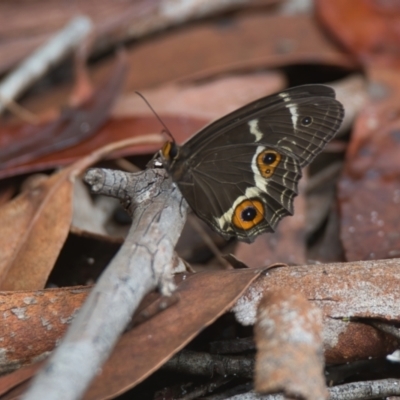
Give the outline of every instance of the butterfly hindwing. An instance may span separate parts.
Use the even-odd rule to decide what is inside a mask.
[[[179,188],[191,207],[197,215],[208,223],[223,236],[227,238],[234,236],[245,241],[250,241],[261,232],[274,231],[280,219],[293,213],[293,200],[297,193],[297,185],[301,175],[300,165],[297,160],[284,153],[280,153],[274,148],[249,144],[244,146],[218,149],[213,154],[207,153],[208,157],[203,157],[197,168],[190,171],[183,185],[178,183]],[[255,213],[253,217],[241,218],[246,211]]]

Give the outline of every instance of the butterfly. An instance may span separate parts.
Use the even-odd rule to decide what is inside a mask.
[[[273,232],[282,218],[293,213],[293,201],[298,192],[298,182],[302,175],[301,169],[310,163],[338,131],[344,117],[344,109],[341,103],[335,99],[334,89],[324,85],[314,84],[295,87],[257,100],[213,122],[201,130],[180,147],[173,141],[166,142],[159,153],[163,167],[168,171],[192,210],[202,219],[226,239],[233,237],[246,242],[253,242],[256,236],[264,232]]]

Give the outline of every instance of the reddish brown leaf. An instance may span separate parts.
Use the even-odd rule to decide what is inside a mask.
[[[242,75],[235,75],[227,77],[220,77],[215,80],[202,82],[195,85],[166,84],[153,89],[148,89],[141,92],[157,112],[164,115],[177,115],[210,121],[217,119],[259,98],[284,89],[288,85],[282,72],[271,72]],[[135,93],[123,95],[114,107],[113,116],[121,117],[143,116],[147,114],[153,116],[153,114],[145,102]]]
[[[33,126],[23,126],[20,133],[7,138],[2,135],[3,146],[0,149],[0,168],[5,169],[32,161],[42,156],[76,145],[92,136],[104,123],[108,117],[109,111],[119,93],[126,74],[127,65],[125,57],[120,56],[116,65],[111,71],[107,81],[101,88],[95,91],[88,101],[74,108],[70,108],[63,111],[58,119],[50,122],[41,127]]]
[[[398,342],[390,336],[378,332],[368,325],[349,321],[351,317],[383,319],[394,322],[400,322],[397,304],[400,299],[400,287],[399,264],[397,260],[383,261],[274,268],[254,282],[236,304],[235,309],[240,321],[246,324],[254,323],[258,303],[264,292],[285,287],[301,292],[312,302],[322,309],[324,316],[324,342],[326,361],[330,363],[341,363],[364,358],[377,357],[387,354],[398,347]],[[177,292],[181,301],[125,334],[120,341],[111,358],[102,370],[102,374],[94,383],[86,398],[108,398],[113,397],[138,383],[156,369],[233,303],[236,297],[251,281],[260,270],[238,270],[197,274],[185,280],[180,284]],[[24,342],[27,348],[29,342]],[[3,382],[0,378],[0,388]]]
[[[126,92],[151,87],[176,81],[185,82],[196,81],[213,78],[222,74],[247,71],[257,71],[280,66],[303,63],[329,65],[347,68],[358,68],[358,64],[347,54],[341,52],[335,44],[324,35],[314,18],[306,15],[289,17],[275,15],[261,9],[256,13],[240,13],[222,21],[204,21],[154,37],[150,40],[141,42],[129,49],[128,56],[130,68],[125,88]],[[69,93],[70,84],[42,94],[39,98],[31,98],[24,103],[29,109],[39,113],[62,103]],[[94,82],[101,82],[109,73],[111,62],[107,60],[102,63],[98,63],[92,68]]]
[[[2,396],[8,392],[14,392],[16,387],[18,389],[25,387],[21,384],[28,380],[44,365],[44,361],[38,361],[37,363],[24,367],[22,367],[16,371],[0,378],[0,395]],[[15,397],[11,393],[11,398]]]
[[[334,34],[350,51],[358,56],[361,61],[371,63],[371,62],[388,65],[399,66],[400,62],[399,56],[400,50],[400,32],[398,28],[400,21],[400,7],[396,1],[381,1],[359,0],[355,1],[339,0],[332,1],[328,0],[319,0],[316,2],[317,8],[317,13],[324,23]]]
[[[362,179],[356,180],[346,177],[342,178],[339,187],[342,219],[341,230],[341,237],[347,260],[360,260],[400,257],[400,234],[399,230],[400,220],[399,210],[400,196],[400,185],[399,178],[387,178],[379,175],[375,177],[366,176]],[[393,145],[389,138],[387,149],[399,153]]]
[[[261,270],[217,271],[216,272],[200,273],[185,278],[179,285],[176,293],[181,298],[178,302],[159,314],[137,326],[123,335],[110,358],[103,367],[101,375],[97,377],[86,395],[84,399],[104,399],[114,397],[134,386],[144,379],[182,348],[202,330],[230,308],[235,301],[259,274]],[[15,381],[19,383],[27,378],[28,373],[33,373],[37,370],[33,367],[28,372],[24,371],[23,376],[17,371]],[[8,377],[0,379],[0,387],[9,389],[13,380]],[[4,398],[14,398],[15,393],[21,393],[27,385],[23,383]],[[38,330],[47,329],[38,322]],[[24,292],[21,296],[22,301],[28,295]],[[49,297],[54,296],[51,292],[45,290]],[[56,289],[57,297],[62,295]],[[58,337],[52,336],[53,343]],[[56,309],[61,305],[57,302]],[[68,297],[67,302],[72,299]]]
[[[75,312],[79,309],[90,290],[90,287],[71,287],[60,289],[50,289],[34,292],[0,292],[0,312],[2,316],[2,323],[0,331],[2,354],[0,372],[5,373],[37,360],[47,352],[51,351],[72,320]]]
[[[206,22],[186,28],[184,34],[180,31],[172,32],[168,35],[159,36],[158,40],[149,41],[138,46],[129,52],[129,59],[132,66],[132,72],[128,79],[128,87],[133,88],[151,86],[184,77],[200,79],[228,72],[278,66],[299,63],[317,63],[335,65],[346,67],[354,67],[354,62],[347,56],[340,52],[334,44],[325,38],[312,17],[306,15],[292,17],[272,15],[266,12],[248,15],[244,14],[229,18],[229,22],[222,26],[214,22]],[[161,72],[159,65],[163,66]],[[184,53],[186,57],[180,57]]]
[[[80,158],[88,155],[97,149],[110,143],[130,138],[138,138],[144,135],[150,135],[157,132],[161,132],[160,124],[154,116],[149,117],[125,118],[111,119],[100,129],[96,135],[75,146],[41,157],[34,161],[27,162],[17,166],[11,167],[6,170],[0,170],[0,178],[12,176],[28,172],[38,171],[65,165],[74,162]],[[173,133],[177,140],[181,142],[187,137],[191,135],[205,125],[209,121],[180,117],[175,117],[161,116],[165,123]],[[128,148],[120,149],[113,153],[113,157],[135,154],[153,153],[159,149],[162,144],[146,143],[143,140],[142,144]],[[12,136],[16,133],[15,129],[9,128],[0,128],[3,129],[1,136]]]
[[[383,70],[373,71],[372,76],[375,81],[375,85],[380,85],[380,91],[388,94],[380,100],[369,104],[359,115],[353,132],[352,141],[347,154],[344,173],[339,185],[339,195],[342,220],[341,229],[341,237],[347,260],[373,259],[398,257],[400,253],[400,235],[398,229],[400,218],[398,211],[400,200],[400,160],[399,156],[400,128],[400,82],[397,72],[389,74]]]
[[[86,400],[93,399],[104,399],[114,397],[134,386],[147,377],[184,346],[202,330],[230,308],[238,297],[258,275],[262,270],[231,270],[196,274],[185,280],[179,285],[177,292],[180,297],[180,301],[160,314],[123,335],[110,358],[102,368],[102,372],[95,380],[85,397]]]

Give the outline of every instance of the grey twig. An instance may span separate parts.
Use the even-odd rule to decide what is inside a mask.
[[[0,115],[7,107],[8,103],[14,100],[26,89],[34,82],[41,77],[56,63],[70,53],[81,44],[83,39],[88,36],[92,28],[92,23],[90,19],[84,16],[80,16],[75,18],[63,29],[24,61],[0,83]]]
[[[219,377],[219,378],[211,380],[209,383],[204,383],[206,384],[199,385],[192,390],[189,390],[189,393],[188,393],[177,400],[192,400],[200,398],[203,398],[205,394],[211,393],[218,389],[220,387],[226,384],[232,380],[232,378],[223,378]]]
[[[129,210],[133,216],[132,226],[124,244],[101,277],[76,317],[61,344],[53,353],[47,365],[35,378],[32,385],[23,398],[27,400],[71,400],[80,398],[110,353],[118,338],[127,325],[141,300],[147,293],[159,286],[164,295],[170,294],[174,288],[172,277],[174,247],[180,235],[186,216],[186,205],[177,189],[167,177],[164,169],[149,169],[143,172],[132,174],[116,171],[94,169],[87,173],[86,180],[96,192],[115,196],[129,203]]]
[[[381,380],[349,383],[328,388],[330,400],[364,400],[384,398],[390,396],[396,396],[400,395],[400,380],[394,379],[385,379]],[[236,395],[232,397],[227,398],[227,400],[284,400],[285,398],[282,394],[264,395],[258,394],[254,392],[247,392],[249,393]]]
[[[213,355],[201,352],[183,351],[173,357],[164,364],[163,368],[169,370],[200,376],[213,376],[216,374],[223,376],[232,376],[246,378],[252,378],[255,364],[254,356],[227,356]]]
[[[396,396],[400,395],[400,380],[396,379],[383,379],[383,380],[356,382],[340,385],[329,388],[330,398],[332,400],[363,400],[383,398],[390,396]]]
[[[210,352],[214,354],[230,354],[239,353],[247,351],[254,351],[256,348],[255,343],[253,337],[248,337],[244,338],[238,338],[230,340],[211,342],[210,345]]]

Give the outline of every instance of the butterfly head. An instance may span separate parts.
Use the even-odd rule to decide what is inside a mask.
[[[164,145],[160,151],[162,157],[166,162],[166,163],[170,164],[175,160],[177,159],[179,152],[179,146],[174,142],[167,141]]]

